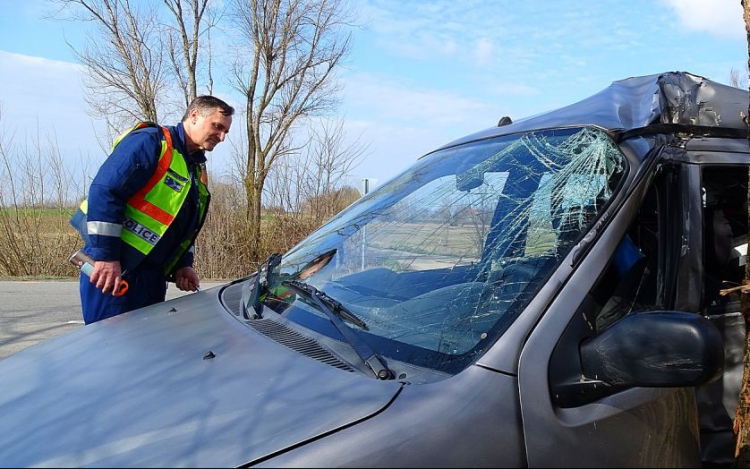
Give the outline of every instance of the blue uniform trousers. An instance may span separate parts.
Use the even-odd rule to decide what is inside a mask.
[[[129,290],[122,297],[115,297],[110,294],[104,294],[91,283],[88,276],[82,273],[80,277],[80,291],[82,303],[83,317],[85,323],[89,324],[137,309],[165,301],[167,288],[167,281],[161,269],[141,266],[134,271],[127,274],[122,278],[129,282]]]

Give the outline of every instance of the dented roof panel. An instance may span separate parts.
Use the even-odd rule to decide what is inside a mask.
[[[561,127],[594,125],[612,131],[628,131],[661,124],[672,124],[713,128],[745,130],[741,115],[748,110],[748,91],[721,84],[687,72],[669,72],[650,76],[634,77],[617,81],[602,91],[577,103],[550,112],[519,120],[510,125],[490,128],[450,143],[446,147],[478,139],[527,131]]]

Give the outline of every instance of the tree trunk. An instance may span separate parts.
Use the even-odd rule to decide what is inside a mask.
[[[247,208],[247,246],[249,259],[253,262],[261,262],[261,236],[262,188],[259,193],[254,184],[246,184]]]
[[[746,334],[746,340],[744,358],[744,370],[735,422],[735,432],[737,436],[736,456],[735,467],[750,467],[750,388],[749,384],[750,378],[750,334]],[[747,37],[748,49],[748,64],[750,67],[750,2],[742,0]],[[746,322],[746,327],[750,332],[750,293],[742,292],[741,309]],[[745,284],[750,283],[750,262],[746,262]],[[746,118],[746,124],[750,114],[750,101]],[[750,127],[748,127],[748,141],[750,141]],[[750,203],[750,186],[749,184],[748,202]],[[750,243],[750,231],[747,239]],[[750,171],[747,178],[750,182]],[[750,227],[750,211],[748,215]]]

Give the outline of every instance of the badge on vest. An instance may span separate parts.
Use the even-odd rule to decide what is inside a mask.
[[[176,192],[181,192],[184,187],[184,184],[182,184],[178,181],[169,176],[166,176],[164,182],[168,187]]]

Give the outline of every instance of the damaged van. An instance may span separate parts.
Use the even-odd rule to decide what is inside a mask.
[[[411,168],[343,211],[284,255],[272,255],[255,274],[224,286],[95,323],[0,361],[0,464],[4,466],[148,467],[340,467],[671,467],[729,463],[733,455],[732,420],[739,390],[744,329],[735,286],[741,284],[747,249],[748,144],[742,114],[748,107],[748,93],[690,74],[678,72],[626,79],[577,104],[518,122],[505,117],[497,126],[455,141],[419,159]]]

